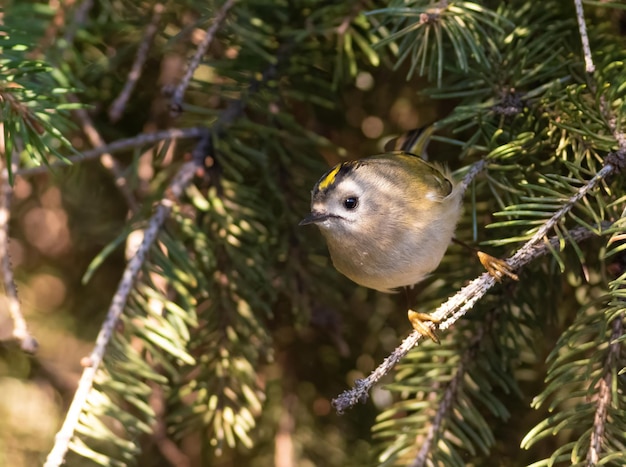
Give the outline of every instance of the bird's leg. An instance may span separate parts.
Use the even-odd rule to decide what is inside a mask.
[[[460,240],[453,238],[452,241],[474,252],[483,266],[487,271],[497,282],[501,282],[503,277],[507,276],[514,280],[519,280],[519,277],[515,274],[510,266],[504,260],[496,258],[473,247]]]
[[[432,329],[424,324],[424,322],[431,322],[436,324],[440,323],[440,320],[435,318],[428,314],[424,313],[417,312],[409,308],[408,313],[408,318],[412,325],[415,330],[424,336],[428,337],[436,343],[439,344],[440,340]]]

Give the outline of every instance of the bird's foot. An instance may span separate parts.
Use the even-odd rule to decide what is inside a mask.
[[[408,318],[412,325],[415,330],[424,336],[428,337],[439,345],[440,341],[433,329],[423,323],[427,322],[431,322],[435,324],[439,324],[440,320],[435,318],[428,314],[424,313],[417,312],[413,310],[409,309],[408,312]]]
[[[487,271],[497,282],[501,282],[503,277],[507,276],[514,280],[518,281],[519,277],[513,272],[513,270],[505,260],[499,259],[492,256],[481,251],[477,251],[478,259]]]

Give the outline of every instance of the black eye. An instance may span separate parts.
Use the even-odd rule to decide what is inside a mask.
[[[343,203],[345,208],[351,210],[356,208],[358,204],[358,198],[356,197],[349,197],[345,199]]]

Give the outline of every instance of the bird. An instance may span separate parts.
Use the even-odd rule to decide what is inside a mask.
[[[314,186],[311,195],[311,211],[299,225],[316,225],[326,241],[333,265],[341,273],[359,285],[385,293],[390,293],[418,284],[437,268],[454,236],[456,227],[462,212],[463,185],[455,181],[446,166],[426,161],[416,154],[401,149],[338,164],[325,173]],[[505,274],[517,278],[504,262],[460,242],[475,251],[481,262],[498,281]],[[408,316],[414,329],[438,343],[438,337],[424,321],[438,322],[430,315],[409,309]],[[429,130],[404,139],[412,145],[423,148],[425,138],[431,134]]]

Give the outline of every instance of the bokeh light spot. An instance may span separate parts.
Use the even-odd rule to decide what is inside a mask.
[[[369,138],[374,139],[379,138],[382,134],[384,129],[384,125],[382,119],[376,116],[369,116],[362,120],[361,129],[364,135]]]
[[[33,276],[28,284],[29,294],[36,307],[41,311],[46,312],[52,311],[62,305],[66,297],[67,288],[64,282],[59,278],[53,275],[45,273],[41,273]]]
[[[374,85],[374,79],[370,72],[362,71],[357,74],[356,80],[356,84],[355,82],[357,88],[363,91],[368,91],[372,89]]]

